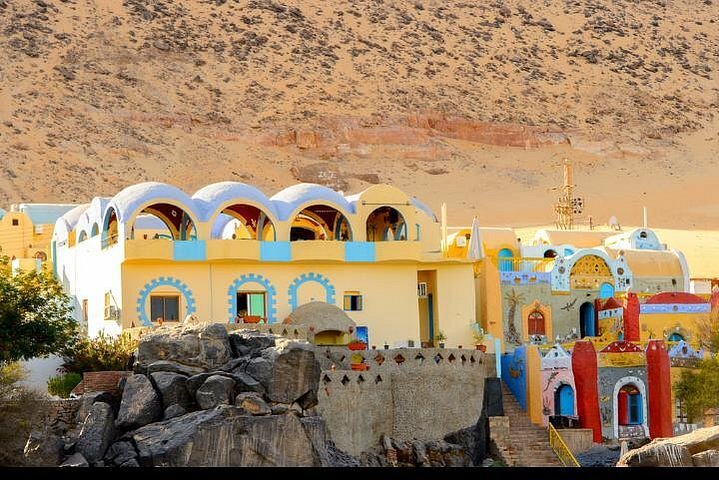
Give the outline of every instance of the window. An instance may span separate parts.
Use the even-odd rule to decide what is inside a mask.
[[[539,309],[531,312],[528,316],[528,335],[545,335],[545,321],[544,316]]]
[[[151,320],[154,321],[179,321],[179,295],[164,295],[162,296],[151,296]]]
[[[345,292],[344,297],[344,311],[363,311],[363,299],[362,295],[358,292]]]
[[[684,403],[681,399],[677,398],[675,401],[676,413],[676,419],[677,423],[688,423],[688,415]]]
[[[12,226],[19,226],[19,220],[17,219],[12,219]]]
[[[237,293],[237,313],[240,317],[251,316],[256,316],[261,318],[265,318],[265,292],[241,291]]]

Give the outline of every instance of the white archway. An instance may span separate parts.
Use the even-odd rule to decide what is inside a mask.
[[[642,398],[642,427],[646,438],[649,438],[648,424],[647,419],[649,415],[647,399],[647,390],[643,380],[635,376],[626,376],[619,379],[615,384],[612,396],[613,410],[613,430],[614,438],[618,439],[619,426],[618,407],[618,394],[621,388],[627,385],[632,384],[638,388]]]

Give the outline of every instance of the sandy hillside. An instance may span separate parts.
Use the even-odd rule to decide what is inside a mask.
[[[426,200],[435,210],[446,200],[451,223],[465,223],[477,212],[485,225],[523,225],[551,222],[552,191],[562,174],[555,166],[565,156],[576,162],[576,180],[590,213],[601,223],[614,213],[625,223],[640,222],[642,205],[649,205],[653,224],[668,228],[719,229],[719,196],[715,194],[719,153],[719,1],[661,0],[430,1],[114,0],[0,0],[0,205],[21,201],[78,202],[96,195],[112,195],[124,186],[143,180],[168,181],[191,192],[210,182],[230,179],[254,183],[269,194],[298,181],[314,181],[352,192],[378,182],[390,182]]]

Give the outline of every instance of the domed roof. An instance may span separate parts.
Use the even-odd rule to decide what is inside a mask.
[[[704,304],[709,302],[700,297],[690,293],[682,292],[662,292],[649,298],[645,303],[650,304]]]
[[[89,208],[90,204],[83,204],[75,207],[67,212],[56,220],[53,232],[53,238],[57,241],[61,241],[67,238],[67,233],[74,229],[83,213]]]
[[[356,326],[355,322],[342,310],[336,306],[324,302],[316,301],[301,305],[290,314],[285,322],[295,325],[313,326],[315,334],[325,331],[335,331],[348,332],[351,326]]]
[[[280,219],[285,221],[302,204],[309,202],[320,204],[324,201],[343,209],[348,213],[354,213],[354,209],[345,198],[340,193],[321,185],[308,183],[301,183],[284,189],[272,196],[270,200],[275,205]]]
[[[164,199],[170,199],[190,214],[198,217],[196,209],[192,200],[187,194],[178,188],[164,183],[156,182],[145,182],[127,187],[114,196],[109,203],[108,208],[111,206],[115,208],[117,212],[118,220],[124,222],[135,213],[138,208],[143,204],[149,201]]]
[[[208,185],[197,191],[192,197],[198,210],[202,210],[202,221],[209,221],[211,217],[222,204],[231,201],[236,201],[239,205],[245,200],[259,205],[270,215],[277,218],[277,210],[275,206],[265,194],[254,186],[239,182],[227,181]]]

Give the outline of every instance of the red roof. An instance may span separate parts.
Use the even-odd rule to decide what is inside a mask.
[[[691,293],[679,292],[662,292],[651,297],[644,303],[651,304],[697,304],[708,303],[707,301]]]
[[[613,297],[611,297],[602,305],[601,310],[605,310],[612,309],[620,308],[623,306]]]

